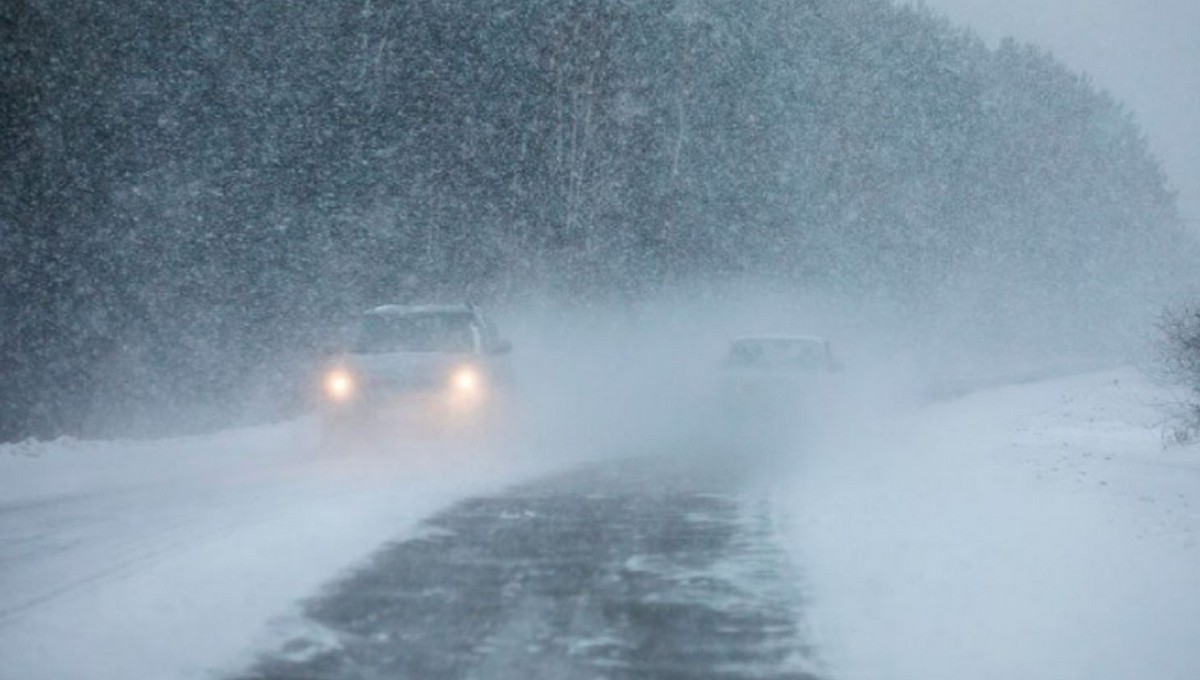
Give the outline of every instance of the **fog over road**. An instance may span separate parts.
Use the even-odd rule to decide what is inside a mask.
[[[243,680],[390,678],[817,678],[819,665],[805,638],[799,575],[776,542],[769,505],[747,474],[733,473],[745,463],[727,458],[697,465],[695,460],[664,457],[603,463],[494,495],[469,499],[429,520],[420,536],[383,548],[366,565],[306,604],[304,632],[236,678]]]
[[[932,404],[888,407],[864,392],[789,436],[725,426],[722,418],[656,418],[656,430],[623,413],[599,417],[589,402],[559,407],[552,422],[570,425],[528,441],[467,443],[394,441],[356,451],[316,447],[307,421],[153,442],[34,442],[0,448],[0,680],[332,680],[355,678],[880,678],[943,680],[1043,677],[1193,679],[1200,676],[1194,636],[1200,601],[1195,571],[1200,483],[1194,450],[1164,449],[1156,425],[1165,391],[1131,368],[991,388]]]

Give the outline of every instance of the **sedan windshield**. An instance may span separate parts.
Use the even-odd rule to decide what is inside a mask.
[[[825,347],[820,343],[807,340],[777,339],[755,339],[738,341],[732,346],[729,359],[731,365],[741,367],[750,367],[795,368],[807,370],[818,370],[824,368],[827,362]]]
[[[411,314],[399,315],[369,314],[363,318],[353,350],[357,353],[373,354],[399,352],[443,352],[464,353],[474,350],[474,332],[471,314]]]

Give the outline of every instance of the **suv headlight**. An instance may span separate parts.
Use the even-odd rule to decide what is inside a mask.
[[[461,366],[453,371],[450,376],[450,387],[456,394],[473,395],[480,393],[483,387],[483,382],[482,377],[478,369],[473,366]]]
[[[353,375],[345,369],[334,369],[326,373],[323,382],[324,394],[330,399],[337,402],[342,402],[351,398],[355,391],[356,385]]]

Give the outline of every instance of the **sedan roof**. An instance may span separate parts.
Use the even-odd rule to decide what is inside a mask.
[[[470,304],[414,305],[402,305],[390,304],[376,307],[365,313],[373,315],[397,315],[454,314],[473,314],[475,310]]]

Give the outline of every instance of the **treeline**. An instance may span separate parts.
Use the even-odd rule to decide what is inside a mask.
[[[885,299],[917,316],[986,309],[973,326],[986,334],[995,318],[1028,316],[1093,332],[1162,292],[1185,247],[1164,176],[1127,110],[1039,49],[1007,42],[995,50],[921,9],[878,0],[480,0],[160,2],[156,0],[15,0],[0,7],[0,262],[3,280],[0,326],[0,438],[98,430],[105,414],[148,403],[160,414],[208,403],[214,423],[230,415],[249,381],[281,385],[266,369],[313,345],[315,328],[382,299],[511,299],[531,287],[580,300],[631,301],[661,286],[695,278],[770,277],[810,289]]]

